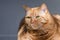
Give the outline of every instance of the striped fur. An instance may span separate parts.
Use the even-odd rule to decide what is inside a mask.
[[[21,22],[19,26],[18,34],[17,39],[18,40],[60,40],[60,15],[54,15],[50,14],[48,10],[46,5],[44,3],[40,6],[42,7],[38,7],[30,8],[25,6],[24,8],[25,8],[27,12],[26,11],[26,15]],[[38,17],[38,15],[39,15],[39,16]],[[36,16],[37,16],[37,17],[36,18]],[[32,24],[34,25],[31,25]]]

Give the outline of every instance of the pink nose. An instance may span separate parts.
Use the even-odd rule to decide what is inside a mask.
[[[38,21],[36,19],[32,19],[31,22],[32,23],[36,23]]]

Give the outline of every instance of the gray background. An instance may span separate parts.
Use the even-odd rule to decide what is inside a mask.
[[[53,13],[60,13],[60,0],[0,0],[0,40],[16,40],[17,38],[17,32],[20,20],[24,17],[25,13],[24,9],[21,7],[25,4],[31,7],[39,6],[43,3],[46,3],[50,12]]]

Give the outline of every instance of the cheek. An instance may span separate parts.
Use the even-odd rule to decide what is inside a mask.
[[[26,17],[25,22],[28,24],[30,24],[30,19],[27,19]]]

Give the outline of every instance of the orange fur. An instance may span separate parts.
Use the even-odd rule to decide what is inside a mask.
[[[46,4],[43,3],[41,6],[42,7],[37,7],[31,8],[27,6],[23,7],[25,8],[27,12],[26,11],[26,15],[24,19],[24,22],[22,23],[25,23],[20,26],[21,27],[19,31],[18,32],[18,40],[60,40],[60,18],[59,20],[60,16],[60,15],[51,15],[50,12],[49,12],[47,7]]]

